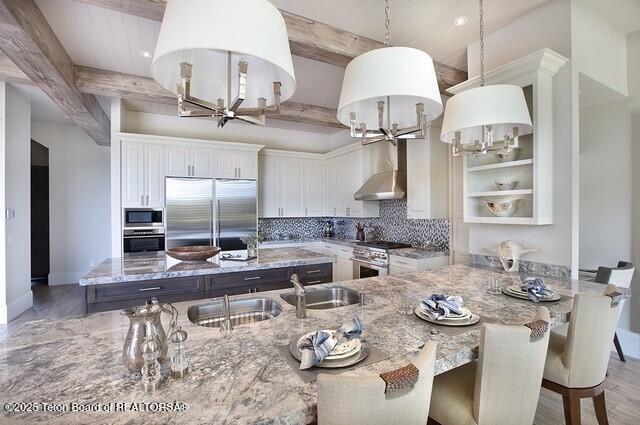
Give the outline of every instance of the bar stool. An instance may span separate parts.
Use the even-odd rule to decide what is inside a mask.
[[[580,399],[585,398],[593,398],[596,415],[599,424],[608,424],[604,391],[604,385],[610,354],[611,343],[619,318],[622,306],[623,292],[613,284],[608,284],[603,295],[591,294],[576,294],[566,337],[559,333],[552,332],[549,343],[549,348],[545,365],[542,386],[562,395],[566,425],[580,424]]]
[[[631,262],[619,261],[616,268],[612,268],[601,266],[598,268],[595,279],[595,282],[605,284],[614,284],[621,288],[630,288],[635,268]],[[621,361],[626,362],[624,354],[616,332],[614,335],[614,343],[618,356]]]
[[[483,326],[481,333],[479,357],[477,361],[467,364],[435,377],[429,414],[430,424],[453,425],[493,425],[498,424],[521,425],[531,425],[534,419],[538,401],[549,337],[549,311],[544,307],[539,307],[532,322],[524,326],[511,326],[496,324],[487,324]]]
[[[385,394],[388,384],[379,376],[349,376],[322,374],[318,375],[318,425],[351,425],[356,424],[379,425],[397,424],[410,425],[423,425],[427,422],[435,364],[436,342],[428,342],[417,355],[412,363],[419,371],[418,379],[413,388],[408,391]]]

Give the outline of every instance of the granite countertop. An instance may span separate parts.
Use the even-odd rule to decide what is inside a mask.
[[[0,422],[61,424],[84,423],[141,424],[155,423],[262,424],[305,424],[315,421],[317,389],[316,382],[304,383],[290,367],[284,354],[274,348],[274,330],[287,330],[292,334],[319,329],[334,328],[356,315],[362,318],[366,327],[364,337],[389,355],[389,359],[358,368],[345,374],[374,375],[405,365],[425,342],[430,340],[438,342],[436,373],[441,373],[473,360],[479,340],[480,329],[476,328],[451,336],[444,333],[432,334],[428,323],[397,313],[398,299],[405,293],[414,302],[434,292],[461,295],[470,310],[502,323],[521,324],[531,319],[537,307],[532,302],[487,293],[488,279],[495,277],[507,284],[515,278],[490,270],[458,265],[433,270],[344,282],[337,284],[365,292],[367,303],[328,310],[308,310],[306,320],[295,319],[295,307],[282,302],[277,291],[232,297],[232,300],[259,296],[276,300],[283,305],[283,313],[270,320],[236,327],[226,340],[217,329],[196,326],[186,319],[186,308],[206,301],[176,303],[180,313],[179,324],[190,334],[186,342],[190,373],[183,379],[167,379],[159,390],[151,394],[143,393],[140,382],[126,371],[119,356],[129,322],[118,311],[93,314],[87,317],[55,321],[45,320],[26,323],[0,345],[0,397],[4,402],[67,403],[93,404],[147,402],[181,402],[189,404],[189,410],[177,413],[164,411],[60,413],[50,412],[0,413]],[[547,284],[560,293],[571,297],[577,292],[602,291],[603,287],[595,283],[546,279]],[[573,301],[569,300],[548,304],[554,327],[567,321]]]
[[[221,260],[220,254],[209,260],[200,262],[183,262],[170,257],[163,252],[138,254],[126,254],[122,257],[112,258],[107,259],[78,281],[81,286],[181,277],[277,268],[328,263],[332,263],[334,259],[330,256],[302,249],[292,249],[288,248],[276,249],[261,248],[258,253],[258,258],[247,261],[239,261]],[[246,251],[230,252],[246,255]]]
[[[298,239],[278,240],[272,240],[264,241],[261,246],[268,247],[275,247],[279,245],[312,243],[319,242],[323,242],[342,246],[357,247],[359,242],[357,240],[341,238],[302,238]],[[409,258],[419,260],[437,257],[449,256],[449,252],[447,251],[416,247],[409,248],[395,249],[389,251],[390,255]]]

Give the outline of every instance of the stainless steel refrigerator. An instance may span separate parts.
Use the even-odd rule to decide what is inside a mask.
[[[246,249],[246,245],[239,239],[243,236],[257,233],[257,225],[256,180],[187,178],[167,177],[165,184],[166,195],[165,205],[166,246],[169,248],[182,246],[209,245],[219,246],[224,251]]]

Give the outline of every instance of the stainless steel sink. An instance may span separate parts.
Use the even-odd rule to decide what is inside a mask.
[[[306,288],[306,308],[309,309],[321,310],[337,308],[350,305],[359,304],[360,298],[358,291],[343,287],[331,287],[333,288],[314,289]],[[287,303],[294,306],[296,305],[296,293],[292,291],[280,295],[283,300]]]
[[[253,299],[235,300],[230,301],[230,319],[233,326],[253,323],[270,319],[279,315],[282,311],[282,306],[277,302],[267,298],[251,298]],[[192,306],[188,308],[187,317],[191,322],[200,326],[213,327],[221,327],[225,320],[223,303],[222,299],[210,303]]]

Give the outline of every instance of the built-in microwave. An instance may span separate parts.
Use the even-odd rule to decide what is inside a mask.
[[[164,222],[163,211],[162,209],[144,208],[126,208],[124,211],[124,228],[146,228],[150,227],[155,228],[164,228]]]
[[[165,238],[164,229],[160,228],[134,229],[132,228],[128,228],[123,230],[123,253],[156,252],[165,250]]]

